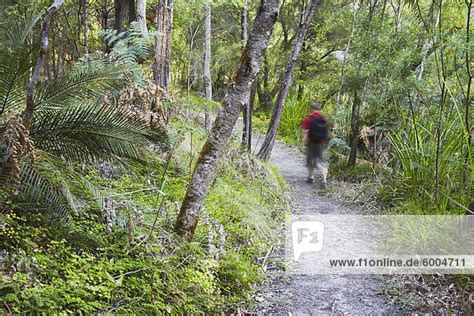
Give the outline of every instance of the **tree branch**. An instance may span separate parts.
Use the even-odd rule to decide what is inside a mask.
[[[23,119],[23,124],[27,130],[29,130],[33,116],[35,106],[33,98],[34,91],[37,85],[42,72],[43,71],[46,53],[49,45],[48,38],[48,33],[51,21],[51,18],[54,13],[58,11],[64,2],[64,0],[55,0],[53,4],[47,9],[40,34],[40,52],[34,71],[27,88],[26,108]]]

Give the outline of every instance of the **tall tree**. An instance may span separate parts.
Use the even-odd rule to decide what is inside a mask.
[[[243,106],[247,102],[251,86],[258,72],[262,55],[268,44],[278,13],[280,4],[280,0],[261,0],[253,28],[241,57],[239,66],[224,98],[223,105],[211,130],[208,138],[201,151],[175,224],[175,231],[188,240],[192,240],[198,221],[201,208],[215,174],[216,165],[223,152]]]
[[[205,95],[206,99],[212,100],[212,82],[210,70],[211,52],[211,7],[207,4],[204,8],[205,14],[204,33],[204,44],[205,48],[204,57],[204,73]],[[212,115],[210,110],[206,108],[205,113],[205,125],[207,130],[211,129],[212,125]]]
[[[136,6],[137,8],[137,21],[139,24],[143,37],[148,38],[148,32],[146,20],[146,0],[137,0]]]
[[[249,99],[245,105],[243,111],[243,126],[242,143],[243,147],[250,151],[251,147],[252,125],[252,105],[250,101],[250,95]],[[244,6],[241,11],[241,35],[242,49],[244,49],[246,42],[248,38],[248,0],[245,0]]]
[[[319,3],[319,0],[312,0],[307,9],[304,20],[301,24],[294,41],[292,52],[288,61],[287,64],[284,80],[282,81],[276,103],[272,115],[265,139],[258,153],[258,157],[264,160],[269,160],[276,138],[277,131],[283,110],[285,101],[292,83],[292,77],[293,71],[305,38],[316,9]]]
[[[154,77],[157,85],[166,91],[169,91],[170,79],[171,42],[173,11],[173,0],[158,0],[157,16],[158,22],[157,28],[155,49],[154,72]]]

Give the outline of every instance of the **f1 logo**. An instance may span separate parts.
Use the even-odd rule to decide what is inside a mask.
[[[297,261],[303,252],[316,252],[322,250],[323,240],[324,227],[323,223],[316,221],[297,221],[292,223],[292,232],[293,248],[294,260]]]

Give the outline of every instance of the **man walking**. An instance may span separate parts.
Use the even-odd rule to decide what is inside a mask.
[[[303,140],[307,150],[307,160],[308,174],[307,183],[314,183],[314,179],[316,168],[317,168],[321,171],[323,180],[322,187],[325,188],[327,183],[328,165],[324,158],[325,150],[329,141],[329,131],[327,118],[320,113],[321,107],[320,103],[313,102],[310,107],[311,110],[311,114],[303,119],[301,126],[303,133]]]

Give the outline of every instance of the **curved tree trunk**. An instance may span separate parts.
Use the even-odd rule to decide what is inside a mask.
[[[267,46],[274,25],[277,18],[280,2],[279,0],[262,0],[255,20],[253,29],[240,60],[240,65],[224,98],[223,105],[216,119],[206,142],[201,151],[175,224],[175,231],[189,241],[193,238],[202,205],[210,186],[211,182],[214,178],[216,165],[224,150],[242,108],[248,100],[250,88],[258,72],[262,55]]]
[[[26,106],[25,112],[23,118],[23,124],[26,130],[29,130],[34,113],[35,105],[33,97],[34,91],[39,81],[42,72],[44,67],[45,59],[49,44],[48,35],[49,30],[53,14],[57,12],[63,4],[65,0],[55,0],[54,2],[46,11],[40,33],[40,50],[36,64],[32,75],[27,87]]]
[[[211,52],[211,9],[209,5],[206,5],[204,9],[205,13],[205,22],[204,29],[205,37],[204,41],[205,47],[204,62],[204,74],[205,92],[205,96],[207,100],[212,100],[212,82],[210,70]],[[212,115],[210,110],[206,108],[205,113],[205,126],[207,130],[210,130],[212,126]]]
[[[312,0],[306,11],[305,18],[297,34],[293,45],[293,49],[290,57],[288,61],[284,79],[281,85],[276,103],[272,115],[265,139],[257,155],[260,159],[269,160],[276,139],[277,131],[283,110],[285,101],[291,86],[293,70],[297,60],[309,26],[313,18],[316,8],[319,4],[319,0]]]

